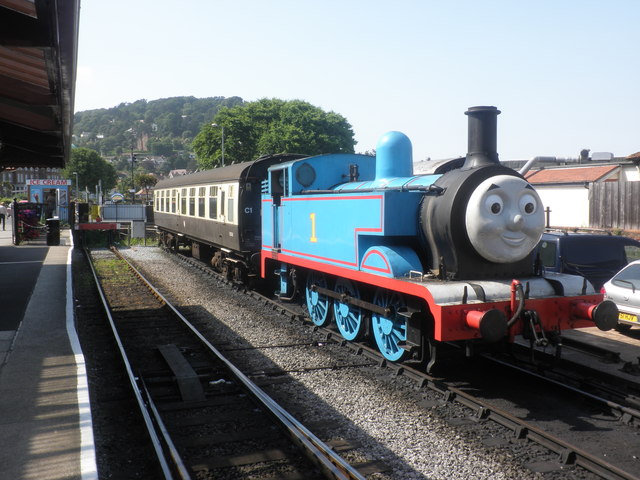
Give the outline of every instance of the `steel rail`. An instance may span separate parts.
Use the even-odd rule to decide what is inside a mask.
[[[550,374],[556,377],[564,377],[563,379],[575,385],[584,385],[593,391],[599,391],[601,397],[618,403],[632,409],[640,409],[640,398],[638,394],[640,390],[639,382],[610,375],[586,364],[576,362],[575,360],[559,358],[555,355],[542,351],[535,351],[538,360],[550,367],[540,370],[540,364],[524,359],[530,355],[530,349],[523,344],[515,343],[512,347],[511,353],[515,354],[522,368],[544,372],[544,375]],[[634,418],[640,420],[632,411],[629,415],[624,413],[625,423]],[[606,357],[597,357],[603,360],[611,357],[607,355]],[[589,351],[577,350],[590,355]],[[489,357],[492,361],[495,357]],[[620,370],[624,371],[624,367]]]
[[[161,469],[165,479],[170,480],[175,478],[171,470],[169,462],[165,453],[165,449],[162,444],[161,437],[156,430],[156,427],[147,407],[141,391],[138,385],[138,378],[134,373],[126,353],[122,342],[118,332],[105,294],[92,261],[90,252],[85,248],[83,251],[91,270],[95,284],[106,314],[123,362],[130,384],[148,432]],[[184,480],[191,478],[182,476]]]
[[[458,388],[448,384],[447,382],[432,376],[405,364],[397,364],[389,362],[381,356],[378,351],[361,342],[348,342],[333,330],[327,327],[319,327],[314,325],[314,330],[325,333],[327,341],[345,345],[370,359],[376,360],[380,366],[394,370],[396,375],[405,375],[417,382],[420,387],[425,387],[444,396],[444,401],[454,401],[476,412],[476,420],[483,420],[489,419],[513,431],[516,438],[530,440],[558,454],[560,463],[577,465],[608,480],[638,480],[636,476],[629,473],[533,425]],[[261,301],[272,304],[274,308],[287,313],[292,317],[299,317],[309,321],[305,316],[256,292],[251,292],[252,296],[259,298]],[[183,255],[177,254],[182,261],[214,276],[225,283],[235,285],[225,279],[219,279],[217,273],[206,267],[201,266]],[[576,389],[581,393],[587,393]],[[623,410],[627,408],[620,406]]]
[[[363,476],[353,467],[338,455],[326,444],[318,438],[302,424],[287,412],[234,365],[215,347],[146,279],[142,273],[138,270],[116,250],[112,248],[116,255],[124,260],[128,266],[165,305],[200,340],[218,360],[227,367],[239,384],[252,394],[257,401],[279,421],[281,425],[289,434],[290,438],[306,452],[311,460],[315,462],[329,477],[341,480],[366,480]]]
[[[173,442],[169,433],[153,400],[144,381],[140,378],[141,388],[149,409],[152,414],[156,426],[163,438],[170,455],[174,462],[177,471],[181,479],[186,480],[191,478],[187,468],[181,458],[178,451]]]
[[[560,438],[533,425],[528,422],[517,417],[446,382],[407,365],[389,363],[383,358],[380,363],[390,369],[395,370],[396,375],[405,375],[417,381],[421,387],[425,387],[444,396],[444,401],[454,401],[474,411],[476,420],[491,420],[514,432],[514,437],[518,439],[528,439],[544,447],[557,454],[559,462],[563,464],[575,464],[608,480],[638,480],[637,476],[627,472],[565,441]],[[368,357],[380,356],[375,350],[365,345],[358,345],[358,350],[366,353]],[[336,334],[330,331],[328,337]]]
[[[638,477],[619,468],[555,436],[501,409],[439,379],[407,365],[390,363],[381,358],[380,365],[395,371],[396,375],[403,375],[411,378],[418,383],[420,387],[425,387],[444,396],[444,401],[449,402],[453,401],[465,406],[474,412],[476,421],[491,420],[514,432],[514,437],[518,439],[528,439],[544,447],[557,454],[559,462],[563,464],[575,464],[608,480],[638,480]],[[351,348],[357,349],[357,353],[365,354],[368,358],[381,357],[377,351],[365,345],[351,345]],[[342,339],[334,339],[336,333],[328,330],[327,339],[342,343]],[[323,327],[318,330],[327,330]]]
[[[395,371],[396,376],[403,375],[413,379],[421,387],[425,387],[444,396],[444,401],[454,401],[466,407],[475,412],[477,420],[491,420],[513,431],[516,438],[530,440],[544,447],[557,454],[559,462],[563,464],[575,464],[608,480],[637,480],[637,477],[551,434],[505,411],[471,395],[466,392],[424,372],[407,365],[388,362],[374,349],[362,343],[347,342],[335,332],[325,327],[314,327],[317,331],[326,332],[326,340],[346,345],[354,350],[358,354],[362,354],[371,359],[377,359],[380,366]],[[293,311],[276,304],[278,308],[285,310],[294,315]],[[628,408],[620,406],[622,411],[627,412]],[[266,301],[272,301],[265,297],[259,296]],[[578,393],[586,393],[576,389]]]
[[[484,358],[499,364],[528,374],[540,380],[553,384],[554,386],[562,388],[586,397],[594,401],[601,403],[610,409],[618,412],[621,417],[625,415],[636,420],[640,420],[640,411],[636,409],[622,405],[602,397],[585,391],[557,380],[529,370],[527,369],[488,355],[483,355]]]

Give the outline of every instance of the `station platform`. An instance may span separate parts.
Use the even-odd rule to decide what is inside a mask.
[[[60,246],[47,246],[44,237],[26,242],[17,247],[12,244],[11,224],[7,222],[5,231],[0,229],[0,478],[16,480],[53,480],[98,479],[90,407],[84,360],[75,330],[71,282],[71,252],[73,248],[69,230],[61,231]]]

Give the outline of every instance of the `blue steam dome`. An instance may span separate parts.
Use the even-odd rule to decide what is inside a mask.
[[[412,176],[413,169],[412,160],[412,145],[410,139],[403,133],[396,131],[391,131],[383,135],[378,142],[376,148],[376,180],[380,180],[385,178],[408,177]]]

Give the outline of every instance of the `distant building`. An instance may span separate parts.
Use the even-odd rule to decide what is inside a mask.
[[[568,227],[581,227],[585,228],[590,226],[589,211],[589,185],[594,182],[619,181],[621,168],[619,165],[609,165],[593,166],[576,165],[572,166],[549,168],[529,171],[525,177],[536,189],[542,200],[544,207],[550,209],[549,226]]]
[[[58,180],[63,179],[62,174],[62,170],[57,168],[43,168],[25,167],[25,168],[6,169],[0,173],[0,181],[3,184],[7,183],[11,185],[10,190],[11,196],[23,195],[27,196],[27,180],[36,179],[49,179]]]

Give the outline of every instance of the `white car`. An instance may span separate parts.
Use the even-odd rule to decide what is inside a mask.
[[[623,331],[628,330],[632,325],[640,326],[639,320],[640,316],[640,259],[630,263],[616,274],[612,279],[605,283],[601,291],[604,295],[606,299],[609,299],[615,303],[619,310],[618,330]]]

